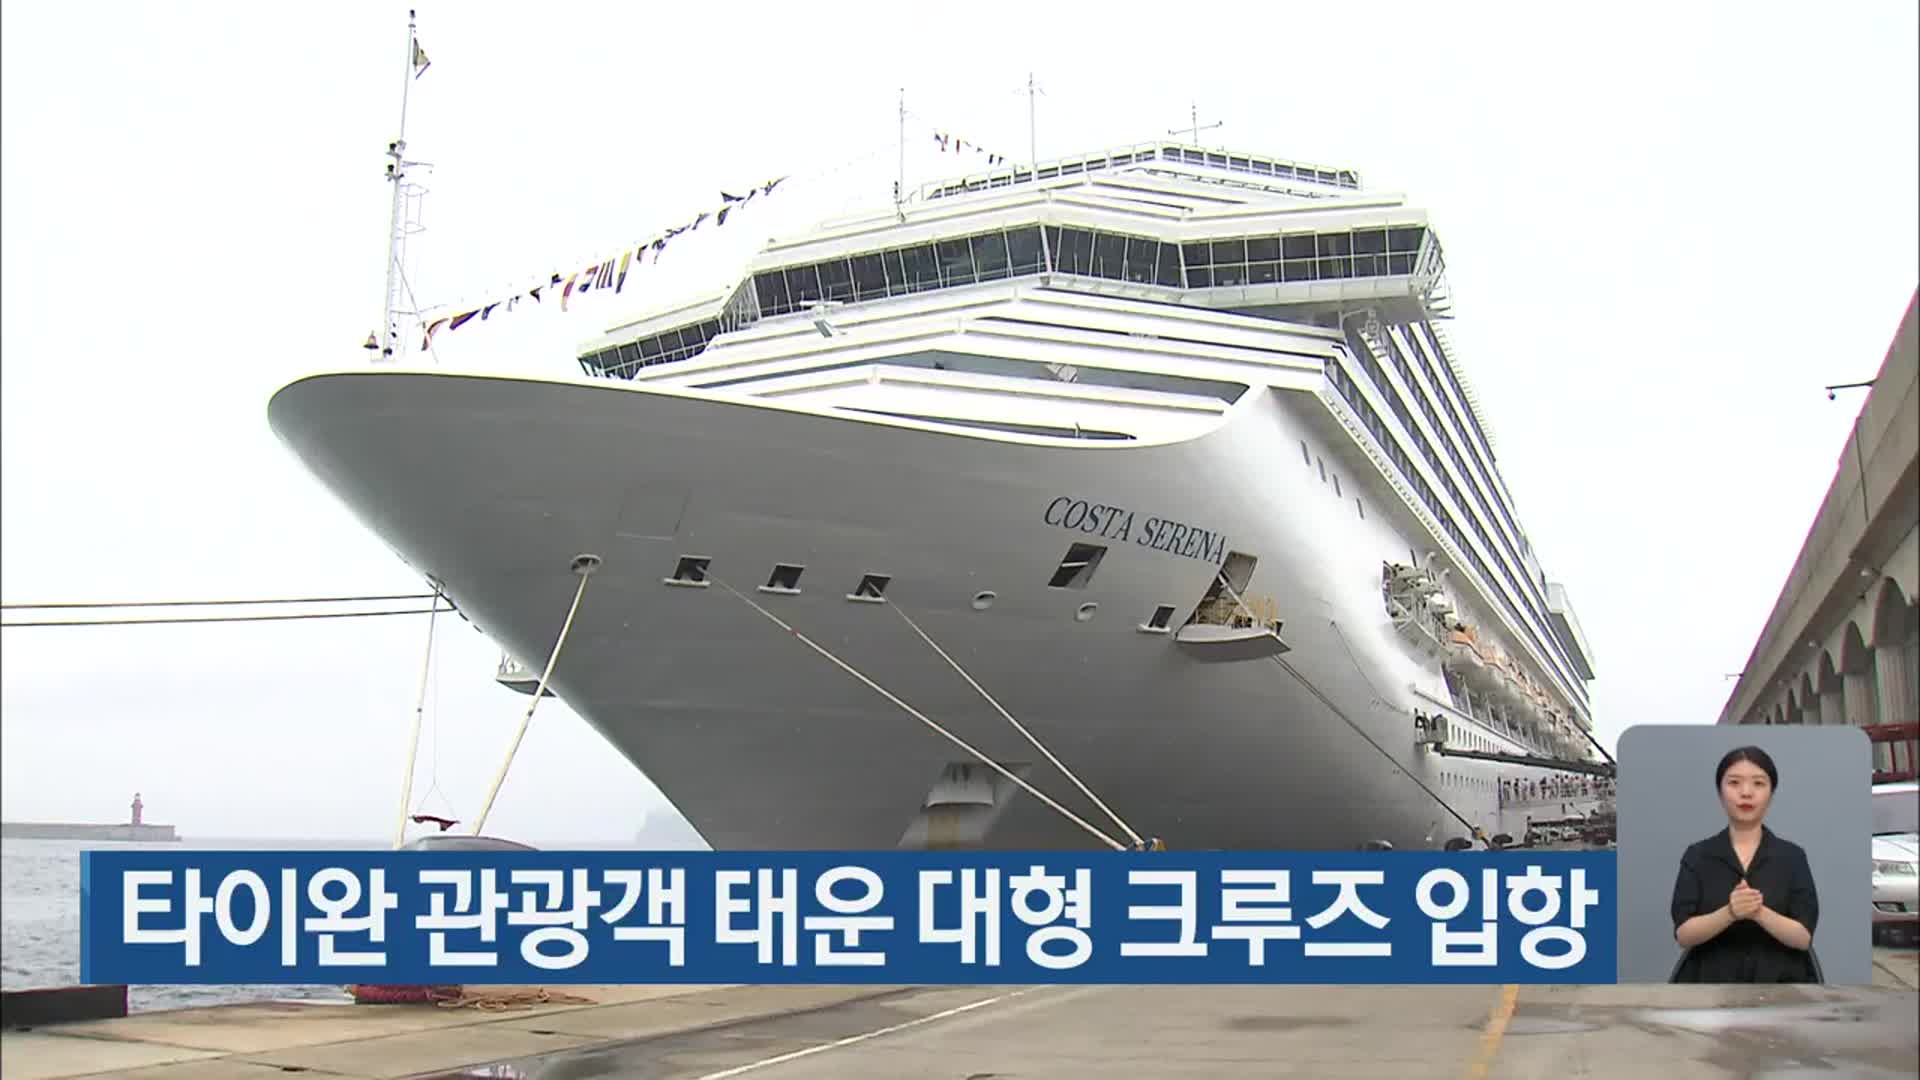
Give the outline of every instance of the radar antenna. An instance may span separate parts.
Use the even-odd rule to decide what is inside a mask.
[[[905,195],[906,139],[907,113],[905,102],[905,92],[903,86],[899,91],[898,116],[898,170],[893,188],[893,198],[896,216],[900,222],[904,223],[906,219],[904,208]]]
[[[1034,75],[1030,72],[1025,89],[1029,102],[1029,159],[1030,167],[1037,169],[1038,162],[1037,147],[1036,103],[1038,96],[1044,96],[1045,90],[1036,84]]]
[[[1198,136],[1201,131],[1214,129],[1222,126],[1224,122],[1220,121],[1205,125],[1201,125],[1198,120],[1197,104],[1190,105],[1190,123],[1188,127],[1168,130],[1168,135],[1187,135],[1189,144],[1199,146]]]

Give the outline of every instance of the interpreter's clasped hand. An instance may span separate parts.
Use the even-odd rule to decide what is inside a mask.
[[[1749,919],[1763,907],[1764,899],[1762,894],[1748,885],[1743,879],[1729,896],[1729,907],[1734,919]]]

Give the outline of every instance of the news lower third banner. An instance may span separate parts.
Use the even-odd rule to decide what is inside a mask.
[[[81,981],[94,984],[877,984],[1612,983],[1616,981],[1616,859],[1608,852],[1085,852],[206,852],[103,850],[83,853]]]

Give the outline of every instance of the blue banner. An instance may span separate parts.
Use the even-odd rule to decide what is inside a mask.
[[[173,852],[102,850],[82,854],[82,982],[139,984],[844,984],[1611,983],[1616,981],[1615,858],[1607,852],[1040,852]]]

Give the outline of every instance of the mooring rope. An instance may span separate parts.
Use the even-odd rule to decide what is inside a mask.
[[[575,559],[573,569],[580,579],[575,595],[528,708],[522,719],[504,760],[494,779],[472,830],[474,835],[480,834],[536,709],[545,696],[548,682],[563,648],[589,579],[600,560],[596,556],[582,555]]]
[[[515,988],[474,989],[460,986],[454,996],[439,998],[435,1002],[440,1008],[469,1008],[481,1011],[493,1012],[553,1005],[594,1005],[600,1003],[596,999],[543,987],[519,989]]]
[[[264,615],[201,617],[9,621],[0,622],[0,629],[10,628],[83,627],[87,626],[108,627],[261,622],[270,621],[291,621],[432,614],[430,609],[394,609],[387,610],[339,612],[335,611]]]
[[[1039,738],[1017,720],[903,610],[897,605],[891,605],[912,630],[944,660],[1004,718],[1075,785],[1090,801],[1109,817],[1137,845],[1143,845],[1147,842],[1115,812],[1096,796],[1084,782],[1046,747]]]
[[[28,603],[0,604],[0,610],[105,609],[130,608],[274,605],[407,601],[428,599],[430,595],[438,599],[438,592],[431,594],[398,594],[270,599],[208,599],[169,601]]]
[[[1296,668],[1279,655],[1269,657],[1322,703],[1329,711],[1344,723],[1429,796],[1474,836],[1482,836],[1480,830],[1379,744]],[[1222,588],[1233,600],[1236,606],[1257,623],[1258,618],[1226,579],[1223,571],[1219,577]]]
[[[1126,850],[1126,846],[1049,797],[935,721],[911,706],[762,606],[718,578],[711,579],[760,614],[952,743],[999,773],[1084,830],[1115,850]]]
[[[411,797],[426,698],[431,672],[439,605],[440,589],[435,586],[433,612],[430,616],[426,648],[410,736],[394,843],[396,849],[404,846],[406,827],[410,810]]]
[[[1281,657],[1275,656],[1270,658],[1317,698],[1323,705],[1426,793],[1448,813],[1472,834],[1477,834],[1476,827],[1382,747],[1299,671]]]

